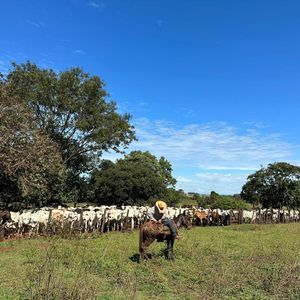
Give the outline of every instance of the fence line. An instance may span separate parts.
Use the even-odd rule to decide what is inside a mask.
[[[49,215],[45,224],[39,223],[35,226],[30,226],[26,224],[22,224],[15,228],[7,228],[4,223],[0,227],[0,237],[16,234],[23,234],[36,235],[65,233],[68,234],[88,232],[97,232],[104,233],[110,231],[125,231],[137,228],[147,220],[147,214],[145,214],[139,218],[135,217],[129,217],[129,211],[128,209],[126,215],[122,213],[121,217],[117,220],[109,218],[108,210],[106,207],[100,219],[96,214],[93,220],[84,220],[83,213],[83,209],[79,214],[79,220],[71,223],[66,220],[57,221],[53,217],[52,209],[49,209]],[[270,224],[296,222],[300,221],[300,210],[283,210],[270,208],[272,209],[258,209],[250,211],[241,209],[237,210],[230,210],[226,212],[226,216],[222,215],[221,213],[216,215],[207,215],[207,222],[196,222],[196,218],[193,216],[193,222],[194,226],[200,225],[205,226],[226,226],[234,224],[243,224],[247,223],[258,224]],[[191,208],[185,210],[192,212]]]

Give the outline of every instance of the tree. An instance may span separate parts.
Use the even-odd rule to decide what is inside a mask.
[[[162,179],[165,186],[168,187],[172,187],[176,184],[176,180],[172,175],[172,167],[171,163],[167,161],[163,156],[158,159],[148,151],[143,152],[141,151],[133,151],[126,155],[125,156],[124,160],[120,160],[119,164],[120,163],[131,163],[144,166],[150,170],[152,170],[158,176]]]
[[[98,76],[92,76],[77,67],[61,72],[56,72],[51,69],[42,69],[29,61],[25,64],[12,64],[12,70],[5,76],[0,76],[0,85],[6,89],[7,99],[15,99],[15,109],[23,114],[23,119],[19,118],[20,124],[27,118],[28,112],[30,116],[24,126],[34,120],[34,138],[31,142],[32,150],[42,151],[43,147],[50,150],[50,144],[57,149],[52,153],[58,153],[65,171],[62,175],[50,174],[47,179],[49,196],[53,201],[58,203],[64,200],[70,200],[83,192],[79,190],[85,184],[81,179],[81,174],[87,174],[92,168],[98,164],[103,151],[113,150],[121,153],[135,137],[134,127],[130,123],[131,116],[127,114],[122,115],[118,113],[116,103],[109,100],[109,94],[104,90],[105,84]],[[25,155],[27,149],[23,147]],[[42,144],[38,140],[43,140]],[[45,144],[47,139],[47,147]]]
[[[212,206],[213,209],[217,208],[225,210],[230,209],[249,209],[250,204],[246,202],[233,196],[227,195],[220,195],[215,201]]]
[[[174,181],[170,172],[171,168],[171,164],[165,159],[158,159],[148,152],[134,151],[122,158],[115,163],[104,161],[100,164],[99,169],[95,169],[92,173],[91,180],[91,188],[94,189],[94,199],[100,204],[115,204],[119,205],[124,204],[141,204],[149,203],[154,199],[166,196],[169,184]]]
[[[153,198],[161,197],[164,195],[165,189],[162,181],[155,173],[144,166],[131,163],[125,164],[120,164],[116,163],[115,165],[102,171],[93,172],[91,181],[94,191],[93,200],[99,204],[112,205],[120,205],[124,204],[131,205],[144,205]]]
[[[170,206],[176,206],[176,204],[180,203],[183,199],[187,198],[185,194],[180,191],[179,191],[174,188],[168,188],[165,195],[164,201]]]
[[[262,168],[253,174],[248,176],[246,184],[243,186],[241,195],[243,199],[254,204],[261,203],[263,207],[271,207],[278,208],[284,206],[295,208],[296,207],[300,207],[300,167],[283,162],[279,162],[277,163],[269,164],[267,168]]]
[[[48,176],[57,175],[63,170],[60,154],[56,143],[54,142],[37,126],[35,118],[31,110],[23,105],[19,99],[15,96],[10,96],[5,85],[1,84],[0,87],[0,168],[1,186],[0,197],[7,207],[9,202],[22,198],[29,198],[38,193],[42,193],[46,194],[50,191],[47,182]]]
[[[103,151],[113,150],[119,152],[135,138],[134,127],[129,123],[131,116],[127,114],[122,115],[117,112],[116,102],[108,101],[108,94],[104,89],[104,82],[97,76],[91,76],[78,67],[58,73],[51,69],[42,69],[32,63],[28,62],[24,64],[13,64],[13,70],[2,80],[8,87],[11,95],[16,96],[21,99],[24,105],[32,109],[39,128],[58,144],[64,165],[75,172],[79,173],[88,171],[95,162],[95,158],[99,158]]]

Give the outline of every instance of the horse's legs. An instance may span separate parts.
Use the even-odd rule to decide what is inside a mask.
[[[139,249],[140,255],[140,261],[141,261],[145,258],[145,254],[146,248],[152,244],[155,239],[156,238],[150,238],[152,239],[148,239],[146,240],[142,239],[142,242],[140,239],[140,245]]]
[[[166,258],[169,260],[173,260],[174,258],[173,250],[174,242],[174,237],[169,237],[167,240],[167,249]]]

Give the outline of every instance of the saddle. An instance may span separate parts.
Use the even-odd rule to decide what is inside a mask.
[[[163,224],[155,224],[157,225],[157,229],[159,232],[159,233],[156,238],[157,242],[162,242],[167,239],[166,238],[166,237],[171,234],[169,227]]]

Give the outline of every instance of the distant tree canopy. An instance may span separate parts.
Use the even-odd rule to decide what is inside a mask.
[[[91,185],[94,190],[92,198],[99,204],[114,204],[118,205],[125,204],[137,204],[141,205],[150,202],[154,199],[164,197],[166,194],[168,187],[174,185],[176,181],[171,174],[172,169],[170,163],[162,157],[159,160],[148,152],[134,151],[127,155],[126,155],[124,159],[120,159],[115,163],[108,161],[103,161],[98,170],[92,171]]]
[[[78,189],[82,189],[85,182],[79,175],[88,172],[99,163],[102,152],[109,150],[120,152],[135,138],[134,128],[130,123],[131,116],[127,114],[122,115],[118,113],[115,102],[109,100],[108,94],[104,89],[104,82],[97,76],[92,76],[78,68],[72,68],[66,71],[59,72],[49,69],[42,69],[32,63],[22,64],[13,64],[12,69],[6,76],[0,74],[0,168],[1,186],[6,187],[0,191],[0,198],[11,199],[24,196],[47,199],[58,202],[72,194],[78,194]],[[1,196],[1,191],[6,191],[6,194]]]
[[[248,177],[246,184],[243,186],[241,194],[242,198],[253,204],[262,204],[262,206],[267,208],[270,207],[279,208],[283,206],[293,208],[300,207],[300,167],[283,162],[276,163],[270,164],[266,168],[262,168]]]
[[[228,195],[220,195],[214,191],[210,191],[212,192],[208,195],[204,195],[194,194],[193,197],[197,201],[198,205],[205,208],[209,207],[213,209],[217,208],[224,209],[248,209],[250,205],[235,195],[234,196]]]

